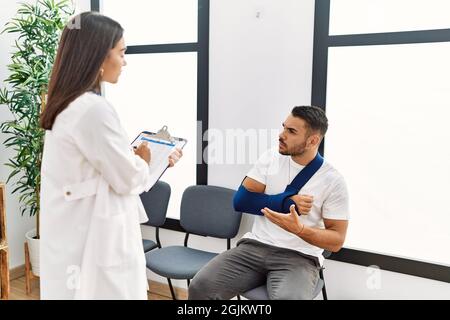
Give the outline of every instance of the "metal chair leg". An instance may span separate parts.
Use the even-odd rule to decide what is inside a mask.
[[[327,295],[325,282],[323,272],[323,268],[321,268],[319,272],[320,276],[320,277],[323,281],[324,282],[322,290],[323,299],[326,300],[328,300]]]
[[[323,300],[328,300],[327,295],[326,288],[324,284],[324,287],[322,289]]]
[[[172,297],[173,300],[177,300],[177,298],[172,285],[171,280],[172,279],[168,278],[167,279],[171,293]]]

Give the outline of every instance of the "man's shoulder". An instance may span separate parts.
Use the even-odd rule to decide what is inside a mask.
[[[320,172],[322,177],[326,180],[328,185],[332,184],[335,185],[345,185],[345,181],[344,177],[331,163],[326,160],[325,160],[319,172]]]

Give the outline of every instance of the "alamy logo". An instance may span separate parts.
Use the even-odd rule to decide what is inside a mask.
[[[67,23],[66,27],[71,30],[74,29],[81,29],[81,19],[80,15],[77,15]]]
[[[69,290],[76,290],[80,289],[80,278],[81,270],[80,266],[72,265],[67,268],[66,272],[68,275],[66,285]]]
[[[381,289],[381,271],[380,267],[375,265],[371,265],[366,269],[366,273],[369,275],[366,282],[366,285],[369,290],[377,290]]]

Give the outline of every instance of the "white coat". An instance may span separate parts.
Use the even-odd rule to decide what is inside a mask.
[[[146,162],[133,153],[130,142],[113,107],[101,96],[88,92],[76,99],[62,112],[58,115],[51,131],[46,132],[41,174],[41,206],[40,210],[41,232],[40,250],[41,278],[41,299],[147,299],[147,288],[146,267],[140,227],[140,223],[148,220],[138,194],[151,188],[149,168]]]

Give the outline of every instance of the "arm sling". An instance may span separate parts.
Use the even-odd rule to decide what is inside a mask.
[[[290,197],[299,193],[299,192],[303,187],[320,168],[325,160],[323,158],[318,152],[316,157],[305,167],[301,170],[293,180],[286,188],[284,192],[276,195],[269,195],[262,193],[253,192],[249,191],[241,184],[233,199],[233,204],[236,211],[248,213],[256,215],[263,215],[261,209],[267,207],[275,211],[283,213],[288,213],[290,210],[290,206],[295,203]]]

